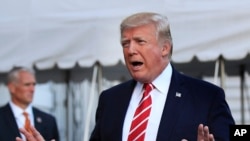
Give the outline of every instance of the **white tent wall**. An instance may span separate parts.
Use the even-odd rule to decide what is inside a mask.
[[[122,49],[119,42],[119,24],[123,18],[135,12],[146,11],[158,12],[167,16],[170,21],[173,39],[174,47],[172,62],[175,68],[189,75],[213,82],[216,67],[215,65],[217,60],[224,60],[225,72],[226,76],[223,81],[227,99],[237,123],[250,123],[249,104],[249,91],[250,84],[249,80],[250,64],[250,1],[246,0],[239,1],[235,0],[204,0],[200,1],[194,0],[160,0],[156,2],[153,0],[144,1],[140,0],[135,1],[129,0],[109,0],[104,2],[96,0],[89,1],[71,0],[44,0],[40,1],[32,0],[0,0],[0,57],[0,105],[6,103],[9,99],[8,91],[3,83],[7,72],[14,66],[21,65],[35,68],[38,81],[37,91],[34,104],[42,109],[51,113],[57,118],[60,134],[62,141],[77,141],[81,140],[86,141],[94,124],[94,114],[99,94],[102,90],[129,79],[130,77],[123,63]],[[242,68],[246,72],[244,76],[245,84],[241,84]],[[244,94],[241,101],[241,86],[244,86]],[[245,107],[243,113],[241,107]]]
[[[240,95],[241,91],[240,89],[241,85],[240,78],[237,76],[226,76],[224,84],[224,90],[226,95],[226,99],[228,103],[230,108],[231,108],[232,114],[235,120],[236,124],[250,124],[250,90],[250,77],[248,73],[246,73],[245,79],[246,81],[244,85],[244,94],[242,98]],[[214,79],[213,77],[204,76],[203,79],[209,82],[214,83]],[[219,83],[215,83],[216,85],[220,86],[220,84]]]

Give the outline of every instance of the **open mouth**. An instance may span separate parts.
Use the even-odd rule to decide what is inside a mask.
[[[133,62],[132,61],[132,65],[135,67],[140,66],[144,63],[137,61]]]

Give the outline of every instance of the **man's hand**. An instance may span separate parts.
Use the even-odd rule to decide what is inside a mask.
[[[22,129],[19,129],[20,132],[25,135],[26,139],[29,141],[45,141],[45,140],[37,130],[32,126],[31,127],[31,133],[30,133],[24,129],[20,128]],[[20,137],[16,137],[16,141],[23,141]]]
[[[211,134],[210,135],[208,126],[204,126],[203,124],[199,124],[198,128],[197,137],[197,141],[215,141],[213,134]],[[180,141],[187,141],[189,140],[183,139]]]
[[[198,130],[197,141],[215,141],[213,134],[211,134],[210,135],[208,126],[203,126],[205,125],[201,124],[198,126]]]

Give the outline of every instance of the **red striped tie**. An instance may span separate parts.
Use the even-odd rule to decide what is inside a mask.
[[[144,87],[144,91],[143,96],[135,112],[132,123],[131,124],[130,130],[128,138],[128,141],[143,141],[146,133],[146,129],[151,109],[152,101],[151,97],[149,93],[153,88],[153,85],[151,84],[146,83],[143,87]]]

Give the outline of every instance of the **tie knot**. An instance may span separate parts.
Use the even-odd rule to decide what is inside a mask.
[[[143,85],[144,89],[152,90],[154,87],[152,83],[144,83],[144,87]]]
[[[27,112],[23,112],[23,115],[26,117],[28,117],[29,114]]]
[[[143,87],[145,91],[143,92],[147,94],[148,94],[154,87],[152,83],[144,83],[144,86]]]

